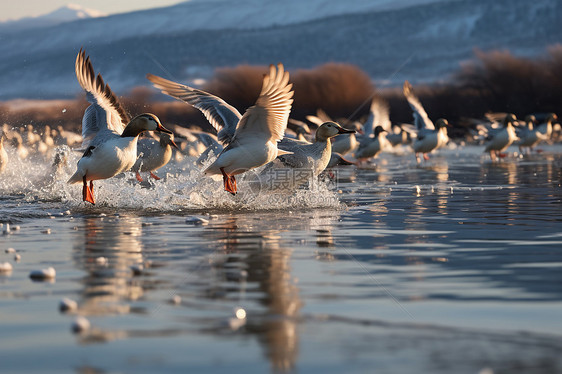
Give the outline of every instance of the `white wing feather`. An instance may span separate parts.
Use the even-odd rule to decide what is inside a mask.
[[[201,90],[168,80],[151,74],[147,74],[147,78],[151,81],[156,88],[160,89],[163,93],[189,104],[200,110],[217,132],[219,141],[225,144],[229,144],[236,130],[236,127],[242,116],[235,108],[227,103],[222,99],[216,96]]]
[[[418,98],[414,95],[411,84],[407,81],[405,81],[403,89],[406,98],[410,106],[413,111],[414,119],[414,124],[418,130],[418,131],[422,129],[433,130],[435,129],[433,122],[429,118],[422,105]]]
[[[82,48],[76,58],[75,69],[77,78],[80,85],[87,93],[87,99],[91,104],[85,111],[82,122],[82,135],[83,139],[82,148],[88,147],[93,138],[99,133],[105,131],[109,131],[120,135],[130,120],[129,116],[121,105],[119,101],[110,88],[104,81],[100,73],[96,76],[89,57],[86,57],[85,52]]]

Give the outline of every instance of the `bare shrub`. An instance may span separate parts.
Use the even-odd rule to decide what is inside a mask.
[[[300,69],[290,74],[295,93],[291,116],[302,120],[307,114],[315,113],[318,108],[323,109],[330,115],[336,117],[347,117],[354,113],[360,105],[374,93],[374,87],[368,75],[354,65],[329,63],[313,69]],[[268,67],[262,67],[244,65],[232,68],[222,68],[217,70],[212,80],[206,85],[204,89],[222,98],[242,112],[254,103],[260,91],[263,77],[268,71]],[[358,112],[356,116],[364,115],[368,109],[368,105],[364,105],[363,110]]]

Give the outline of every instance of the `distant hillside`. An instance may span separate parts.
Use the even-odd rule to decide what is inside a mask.
[[[226,0],[191,1],[170,7],[65,23],[55,26],[18,32],[9,36],[0,35],[4,49],[0,59],[0,99],[19,97],[36,98],[71,97],[81,91],[74,76],[74,60],[79,47],[84,46],[92,58],[94,65],[117,92],[121,93],[137,85],[147,85],[144,75],[149,72],[184,81],[196,78],[209,78],[216,67],[250,64],[264,65],[281,61],[290,69],[309,68],[331,61],[355,64],[368,73],[375,82],[397,85],[408,79],[414,82],[444,81],[464,61],[471,58],[475,47],[485,50],[506,49],[517,55],[530,56],[544,53],[546,46],[562,42],[559,21],[562,17],[562,2],[549,0],[474,0],[468,1],[448,0],[423,2],[401,1],[392,7],[388,1],[370,2],[365,0],[347,3],[324,0],[277,2],[273,3],[251,0],[242,1],[234,13],[225,13]],[[292,4],[308,4],[307,12],[290,17]],[[272,14],[284,9],[283,15],[268,21],[264,14]],[[331,4],[339,6],[337,15],[327,12]],[[287,4],[268,7],[262,4]]]
[[[32,17],[27,17],[16,20],[11,20],[0,22],[0,33],[6,33],[13,34],[24,30],[48,27],[67,22],[90,18],[94,18],[106,16],[106,14],[96,10],[82,7],[82,6],[74,4],[69,4],[43,15]]]

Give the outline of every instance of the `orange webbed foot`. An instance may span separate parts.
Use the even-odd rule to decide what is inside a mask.
[[[150,172],[150,176],[154,179],[157,180],[161,180],[161,178],[156,175],[152,172]]]
[[[229,175],[225,172],[223,168],[219,168],[223,176],[224,187],[225,191],[229,192],[234,195],[236,195],[236,181],[234,177]]]
[[[95,202],[93,190],[93,181],[90,181],[90,185],[88,187],[87,183],[86,178],[85,176],[83,179],[83,201],[88,202],[94,205],[95,205]]]

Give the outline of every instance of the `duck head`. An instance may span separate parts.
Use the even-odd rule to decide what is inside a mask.
[[[547,117],[546,122],[548,122],[552,123],[557,121],[558,119],[557,115],[554,113],[550,113]]]
[[[435,124],[435,128],[438,129],[449,127],[450,127],[450,125],[447,120],[443,118],[439,118],[436,122]]]
[[[325,122],[317,129],[316,134],[316,141],[325,141],[330,138],[334,137],[340,134],[356,133],[356,130],[349,130],[342,127],[338,124],[334,122]]]
[[[535,116],[533,115],[527,115],[525,118],[525,122],[530,130],[532,130],[537,121]]]
[[[514,114],[510,113],[508,113],[505,117],[503,121],[504,128],[514,124],[517,120],[516,116]]]
[[[170,146],[176,148],[177,150],[181,150],[180,149],[174,140],[174,136],[173,134],[169,134],[164,132],[165,133],[161,133],[160,138],[160,145],[163,147]]]
[[[133,118],[125,128],[121,136],[122,137],[135,137],[144,131],[155,131],[170,134],[172,134],[172,132],[162,126],[158,117],[153,114],[148,113],[144,113]]]
[[[374,134],[375,138],[379,136],[381,133],[386,132],[387,132],[382,126],[378,125],[377,125],[374,130]]]

